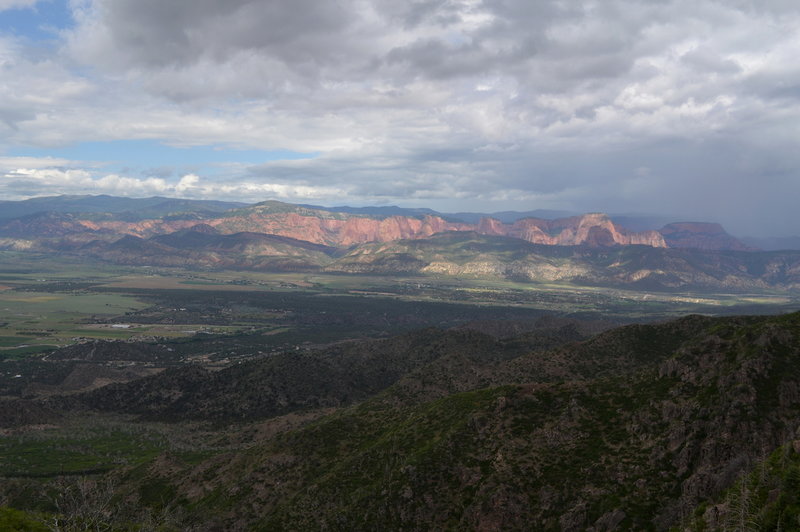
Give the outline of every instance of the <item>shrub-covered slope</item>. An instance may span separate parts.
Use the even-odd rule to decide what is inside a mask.
[[[449,391],[448,382],[460,381],[467,384],[469,375],[481,375],[485,379],[477,384],[493,383],[501,363],[540,349],[586,338],[587,334],[568,324],[560,327],[536,331],[515,339],[499,339],[471,330],[424,329],[387,339],[343,343],[319,350],[287,352],[213,371],[197,366],[172,368],[154,376],[127,383],[113,384],[80,396],[79,400],[88,407],[99,410],[140,415],[145,418],[166,420],[209,419],[220,422],[263,419],[299,410],[342,406],[367,399],[401,380],[407,383],[419,380],[424,375],[442,374],[437,386]]]
[[[757,460],[793,438],[800,421],[800,313],[783,316],[715,319],[692,317],[662,325],[627,327],[611,331],[587,342],[549,352],[578,369],[553,382],[535,382],[533,369],[514,378],[499,371],[492,379],[508,378],[517,383],[451,394],[428,401],[404,401],[394,397],[402,381],[373,398],[243,452],[222,456],[165,476],[152,469],[127,480],[140,486],[167,484],[203,517],[227,529],[446,530],[664,530],[690,521],[696,506],[722,493]],[[524,359],[543,356],[540,350],[511,360],[527,368]],[[596,368],[601,359],[610,359],[615,372]],[[501,360],[494,367],[503,368],[510,362]]]

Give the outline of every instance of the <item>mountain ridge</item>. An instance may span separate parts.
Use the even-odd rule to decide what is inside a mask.
[[[141,235],[130,234],[91,222],[91,228],[71,214],[34,215],[36,225],[42,222],[47,236],[36,239],[20,238],[24,233],[14,220],[4,225],[6,237],[0,237],[0,249],[68,254],[80,259],[102,260],[118,264],[260,271],[326,272],[347,274],[445,276],[510,280],[518,282],[567,283],[585,286],[610,286],[647,291],[702,290],[751,291],[800,289],[800,251],[767,252],[657,247],[640,244],[616,245],[555,245],[534,243],[515,237],[464,230],[437,232],[428,227],[429,237],[355,243],[347,247],[332,246],[282,235],[253,232],[234,224],[224,227],[213,221],[168,221],[170,231],[160,231],[165,227],[139,226]],[[353,224],[369,223],[374,228],[396,227],[393,217],[380,221],[356,217],[347,219]],[[595,234],[591,227],[582,234],[588,239],[599,239],[601,244],[613,235],[609,232]],[[485,222],[483,231],[496,234],[496,224]],[[423,228],[424,220],[416,220],[417,226],[404,226],[409,230]],[[341,229],[343,220],[333,220]],[[563,232],[547,238],[560,238]],[[518,227],[528,227],[526,221]]]
[[[245,205],[244,203],[213,200],[192,200],[155,196],[147,198],[133,198],[104,195],[69,195],[37,197],[25,200],[13,201],[0,201],[0,221],[43,212],[80,213],[114,213],[118,214],[127,213],[132,216],[165,215],[175,212],[222,212],[229,209]]]
[[[344,247],[359,243],[428,237],[442,231],[474,231],[485,234],[510,236],[534,243],[552,245],[586,245],[599,247],[642,244],[657,247],[690,247],[700,247],[706,249],[749,249],[715,225],[715,232],[709,232],[705,226],[683,224],[681,238],[673,238],[669,246],[661,233],[653,230],[631,231],[615,223],[604,213],[593,213],[551,220],[527,217],[508,223],[489,217],[482,218],[475,224],[452,221],[437,215],[423,213],[413,217],[394,214],[389,216],[322,210],[270,200],[252,205],[219,212],[195,210],[179,216],[172,214],[159,218],[131,220],[125,213],[112,213],[84,215],[77,213],[36,213],[8,220],[0,225],[0,234],[13,237],[62,236],[70,234],[100,232],[146,237],[183,230],[202,223],[223,233],[254,232],[279,235],[335,247]],[[667,226],[663,230],[676,231]],[[720,242],[708,244],[715,239]]]
[[[136,220],[126,214],[49,212],[32,214],[0,222],[0,250],[67,253],[82,259],[99,259],[119,264],[285,272],[290,271],[390,275],[438,275],[480,277],[527,282],[564,282],[590,286],[617,286],[640,290],[719,289],[740,291],[773,289],[794,290],[800,288],[800,251],[760,252],[743,244],[714,223],[680,222],[669,224],[659,230],[631,231],[615,223],[607,214],[593,213],[551,220],[529,217],[506,223],[486,216],[473,225],[419,212],[414,216],[337,212],[271,200],[218,212],[201,210]]]
[[[59,216],[46,213],[70,214],[71,227],[60,228],[61,234],[100,231],[144,237],[187,229],[198,223],[214,226],[225,234],[246,231],[281,235],[325,245],[340,247],[371,241],[386,241],[404,238],[425,238],[437,232],[459,230],[516,237],[530,242],[552,245],[575,245],[608,246],[641,244],[656,247],[695,247],[701,249],[750,249],[715,224],[679,222],[668,224],[661,229],[628,230],[606,214],[596,213],[547,219],[530,215],[557,211],[506,212],[479,216],[469,213],[468,221],[459,220],[458,216],[439,213],[429,209],[413,209],[394,207],[320,207],[269,200],[249,205],[231,202],[174,199],[159,197],[136,199],[105,196],[61,196],[2,203],[6,212],[0,219],[0,234],[7,236],[51,236],[56,230],[47,231],[46,223],[48,216],[55,221]],[[14,215],[27,209],[23,216]]]

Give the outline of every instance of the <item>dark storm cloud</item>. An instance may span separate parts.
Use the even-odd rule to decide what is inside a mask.
[[[257,54],[264,63],[280,63],[285,69],[272,74],[354,81],[353,77],[369,71],[375,78],[362,80],[370,83],[385,79],[401,82],[420,77],[436,80],[497,72],[526,79],[529,83],[560,86],[582,79],[615,77],[629,68],[634,54],[629,53],[643,22],[634,16],[622,16],[622,9],[603,5],[595,9],[565,7],[554,2],[503,1],[489,2],[395,2],[343,0],[339,2],[237,0],[229,2],[212,1],[98,0],[86,9],[84,19],[90,20],[76,36],[77,48],[89,58],[112,67],[178,71],[206,61],[222,65],[242,54]],[[270,77],[270,73],[248,72],[252,75]]]
[[[345,31],[351,16],[338,2],[318,2],[314,0],[294,0],[290,2],[239,0],[177,0],[165,2],[161,0],[120,0],[94,3],[92,9],[96,10],[94,23],[101,26],[112,45],[110,52],[124,52],[133,64],[156,67],[191,63],[207,55],[222,63],[238,50],[250,50],[274,54],[288,61],[317,60],[325,57],[331,50],[330,46],[321,46],[320,42],[326,35],[332,37]],[[323,39],[329,44],[336,39]]]

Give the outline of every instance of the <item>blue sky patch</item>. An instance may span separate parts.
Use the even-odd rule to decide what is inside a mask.
[[[71,27],[74,23],[67,0],[42,0],[32,7],[15,8],[0,11],[0,34],[11,35],[28,39],[34,41],[50,40],[56,37],[58,31]]]

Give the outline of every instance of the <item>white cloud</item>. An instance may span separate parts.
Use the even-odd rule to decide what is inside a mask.
[[[200,180],[199,176],[192,174],[187,174],[181,178],[175,187],[176,192],[182,195],[188,192],[191,192],[199,188],[199,184]]]
[[[273,197],[291,201],[319,200],[336,196],[342,197],[347,195],[349,191],[345,188],[329,186],[297,185],[252,181],[241,181],[234,183],[220,183],[203,179],[193,174],[184,175],[176,183],[157,177],[138,178],[111,174],[98,175],[81,169],[38,168],[19,168],[12,171],[7,171],[0,179],[0,193],[4,192],[7,197],[17,199],[45,195],[52,195],[54,190],[70,194],[106,194],[137,197],[144,197],[156,195],[209,199],[240,199],[244,197]],[[19,195],[14,191],[25,191]]]

